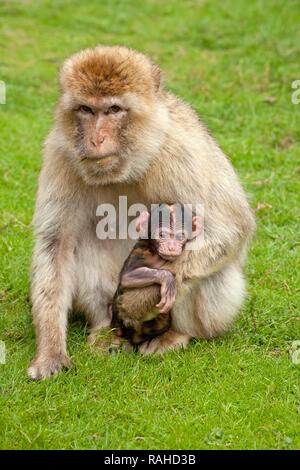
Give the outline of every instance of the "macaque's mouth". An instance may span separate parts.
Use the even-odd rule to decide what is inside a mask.
[[[108,156],[98,157],[89,157],[87,156],[82,158],[81,161],[84,162],[90,162],[97,163],[100,165],[107,165],[111,163],[116,159],[118,158],[117,155],[106,155]]]

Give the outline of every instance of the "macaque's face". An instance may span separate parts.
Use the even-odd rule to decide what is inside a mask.
[[[73,111],[78,130],[77,147],[82,162],[86,165],[99,165],[103,171],[110,169],[119,164],[121,149],[122,151],[122,132],[125,129],[128,111],[121,99],[103,97],[92,101],[85,100],[74,105]]]
[[[87,95],[85,96],[74,96],[69,99],[68,108],[64,111],[65,118],[64,122],[71,137],[70,142],[72,146],[72,160],[79,172],[87,182],[105,182],[105,178],[109,178],[110,181],[118,178],[126,169],[126,165],[128,165],[127,150],[130,146],[130,139],[127,134],[127,127],[132,121],[131,109],[126,98],[105,96],[96,98]]]
[[[94,49],[82,51],[66,61],[61,72],[61,82],[62,94],[57,113],[58,121],[73,164],[88,184],[99,184],[136,179],[146,171],[153,155],[155,155],[163,134],[163,124],[159,121],[164,119],[164,113],[158,110],[157,98],[159,79],[156,68],[143,56],[121,47],[104,47],[100,46]]]

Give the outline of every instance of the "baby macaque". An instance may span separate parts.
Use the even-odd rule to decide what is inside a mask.
[[[141,213],[136,222],[136,231],[141,236],[126,260],[120,273],[119,282],[112,304],[112,326],[116,329],[117,335],[126,338],[133,346],[137,346],[144,342],[162,334],[171,327],[171,316],[170,312],[176,299],[175,277],[176,273],[174,262],[182,253],[187,241],[196,237],[200,232],[200,217],[192,214],[191,210],[182,204],[159,204],[151,213],[145,212]]]

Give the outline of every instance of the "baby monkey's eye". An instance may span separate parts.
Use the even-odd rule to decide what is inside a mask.
[[[185,232],[177,232],[175,236],[175,237],[177,240],[181,240],[181,241],[186,239],[186,236]]]
[[[112,105],[108,110],[109,113],[117,113],[121,111],[122,110],[120,106],[116,105]]]
[[[85,113],[94,114],[93,110],[89,107],[85,105],[80,105],[77,109],[77,111],[80,111]]]

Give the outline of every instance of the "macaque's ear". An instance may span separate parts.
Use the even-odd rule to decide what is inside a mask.
[[[193,216],[192,221],[192,234],[193,238],[196,238],[200,233],[203,228],[203,222],[200,216]]]
[[[150,216],[149,212],[145,211],[143,211],[138,217],[136,221],[136,231],[139,233],[147,233],[148,223],[149,218]]]

